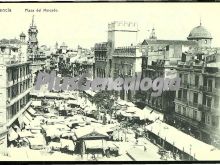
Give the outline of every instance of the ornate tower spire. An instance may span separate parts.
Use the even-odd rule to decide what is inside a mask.
[[[157,39],[155,31],[155,28],[153,26],[149,39]]]
[[[32,17],[32,21],[31,26],[34,26],[34,14]]]
[[[200,26],[202,26],[202,21],[200,16]]]
[[[37,36],[38,32],[37,28],[34,24],[34,14],[32,17],[32,21],[30,26],[28,30],[28,37],[29,35],[28,44],[28,50],[29,58],[33,60],[37,54],[38,52],[37,53],[38,49],[38,41]]]

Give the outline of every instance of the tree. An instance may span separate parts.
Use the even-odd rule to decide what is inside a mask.
[[[104,111],[105,117],[104,115],[104,119],[106,119],[106,114],[110,114],[110,116],[112,115],[113,111],[112,106],[113,108],[114,102],[116,97],[114,95],[112,91],[108,91],[104,90],[105,91],[101,91],[95,94],[92,100],[103,113]]]

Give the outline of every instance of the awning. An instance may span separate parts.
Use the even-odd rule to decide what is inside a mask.
[[[23,131],[18,133],[21,138],[30,137],[34,137],[34,135],[29,131]]]
[[[152,109],[146,106],[143,110],[144,112],[145,110],[146,116],[146,117],[148,120],[155,121],[158,119],[162,121],[163,121],[164,115],[163,114]]]
[[[54,149],[60,149],[61,147],[61,143],[57,142],[50,142],[48,146]]]
[[[30,114],[34,116],[35,114],[36,116],[36,112],[33,108],[29,107],[28,112],[30,112]]]
[[[23,113],[23,114],[28,120],[32,121],[32,118],[30,114],[26,111],[26,112]]]
[[[21,116],[18,117],[18,121],[20,126],[24,123],[22,114]]]
[[[45,145],[45,140],[43,136],[44,135],[40,135],[38,136],[37,136],[33,138],[28,138],[28,140],[31,146],[34,145]]]
[[[90,96],[94,96],[96,93],[90,90],[85,90],[85,93],[89,94]]]
[[[84,141],[85,143],[86,148],[95,149],[100,148],[104,148],[105,147],[104,144],[104,140],[86,140]]]
[[[42,106],[41,101],[32,101],[32,105],[35,106]]]
[[[158,136],[162,139],[174,146],[180,150],[183,151],[198,160],[219,160],[220,150],[215,148],[214,146],[207,144],[187,134],[186,134],[179,130],[165,123],[161,122],[158,121],[146,126],[145,128],[150,132],[151,132]]]
[[[70,104],[79,105],[80,103],[76,100],[68,100],[67,103]]]
[[[61,144],[61,148],[63,148],[67,147],[68,150],[74,151],[75,149],[75,145],[73,141],[71,140],[61,138],[60,140]]]
[[[24,116],[22,116],[22,119],[25,125],[29,125],[30,124],[30,120],[28,119]]]
[[[11,141],[16,140],[18,137],[18,132],[17,134],[13,128],[10,128],[8,134],[8,140]]]

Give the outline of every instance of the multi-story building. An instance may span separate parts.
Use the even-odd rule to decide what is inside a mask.
[[[110,67],[111,66],[107,66],[111,63],[109,62],[108,61],[109,42],[104,42],[102,43],[96,43],[94,48],[95,62],[95,68],[94,77],[98,77],[102,78],[105,77],[109,77]]]
[[[0,90],[1,101],[0,110],[0,117],[1,125],[3,126],[1,131],[1,135],[5,135],[0,139],[5,139],[0,144],[7,148],[7,142],[11,140],[7,138],[7,137],[5,132],[9,131],[8,137],[10,137],[10,129],[14,124],[18,125],[21,124],[19,121],[20,116],[27,110],[31,103],[29,95],[31,88],[31,81],[30,62],[27,61],[27,55],[26,50],[27,44],[25,44],[21,34],[21,40],[14,39],[10,40],[4,39],[0,41],[0,74],[1,72],[0,79],[1,77]],[[5,151],[7,150],[2,150]]]
[[[142,50],[141,45],[135,45],[137,46],[119,47],[115,48],[113,53],[112,56],[112,67],[113,79],[120,78],[118,77],[125,78],[130,78],[136,76],[137,76],[138,73],[141,74],[142,69]],[[135,91],[133,90],[127,90],[127,91],[122,88],[124,90],[121,90],[119,95],[121,99],[123,99],[127,101],[133,101],[134,98],[132,97],[135,95]]]
[[[175,40],[161,40],[157,39],[154,27],[149,38],[149,39],[144,40],[142,44],[143,54],[142,75],[143,79],[145,77],[151,78],[153,80],[157,78],[163,78],[163,79],[175,77],[177,73],[176,69],[177,61],[181,59],[182,53],[193,48],[198,45],[195,41]],[[137,94],[137,101],[140,104],[144,104],[150,107],[154,110],[158,111],[164,114],[165,120],[169,120],[170,116],[172,116],[173,110],[174,112],[174,107],[175,91],[170,91],[168,90],[162,91],[161,95],[156,97],[152,97],[152,92],[155,92],[151,89],[144,92],[142,91]]]
[[[220,67],[219,63],[220,53],[219,55],[220,49],[218,48],[211,48],[211,42],[212,38],[210,33],[201,25],[192,30],[189,35],[188,39],[198,41],[199,46],[191,52],[184,53],[181,59],[178,64],[177,69],[179,76],[182,80],[180,90],[176,91],[175,106],[174,121],[173,125],[181,128],[184,132],[188,133],[197,138],[215,146],[220,147],[220,109],[219,105],[220,87]]]
[[[94,52],[90,50],[81,48],[82,47],[78,47],[77,51],[77,55],[73,58],[71,60],[71,64],[73,68],[73,75],[76,76],[82,76],[84,74],[88,74],[86,75],[87,79],[88,79],[92,80],[94,75],[94,61],[95,63],[94,56]]]

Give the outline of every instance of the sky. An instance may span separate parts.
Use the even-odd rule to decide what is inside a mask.
[[[138,37],[138,41],[142,42],[145,38],[149,37],[149,32],[154,26],[158,40],[159,39],[168,39],[185,40],[193,28],[199,25],[201,17],[202,25],[213,35],[213,46],[217,46],[220,47],[220,23],[218,18],[220,14],[220,3],[39,3],[20,3],[5,3],[0,5],[0,9],[9,8],[13,11],[11,12],[0,12],[0,19],[1,23],[0,30],[0,38],[18,38],[20,33],[24,32],[27,36],[27,32],[32,20],[32,15],[35,15],[35,22],[39,31],[38,36],[39,45],[45,44],[51,46],[55,45],[56,41],[60,44],[64,41],[70,48],[75,48],[79,45],[86,48],[90,48],[97,42],[103,42],[107,41],[107,27],[109,22],[116,21],[133,21],[137,23],[139,28]],[[57,9],[59,12],[28,12],[24,9],[42,9]]]

